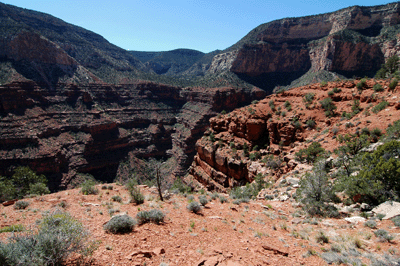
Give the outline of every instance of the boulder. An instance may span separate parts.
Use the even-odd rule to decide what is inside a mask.
[[[400,204],[399,202],[391,201],[387,201],[372,209],[372,212],[376,214],[382,214],[386,216],[382,219],[390,219],[399,215],[400,215]]]

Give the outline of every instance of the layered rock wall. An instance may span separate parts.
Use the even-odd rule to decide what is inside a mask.
[[[226,88],[215,89],[193,88],[181,88],[147,82],[139,82],[135,84],[113,85],[92,84],[85,86],[79,86],[72,84],[61,84],[53,89],[30,82],[16,82],[0,86],[0,175],[9,175],[13,166],[27,165],[40,173],[44,173],[51,181],[51,188],[65,186],[80,173],[90,173],[100,180],[107,181],[115,179],[118,166],[131,155],[146,158],[151,157],[164,158],[177,157],[177,173],[184,173],[195,153],[193,145],[208,126],[208,119],[223,109],[230,110],[265,96],[264,91]]]
[[[399,3],[394,3],[383,6],[367,7],[354,6],[331,13],[297,18],[286,18],[261,25],[252,31],[236,44],[223,53],[215,56],[208,72],[213,73],[229,70],[238,74],[248,76],[250,80],[255,77],[261,77],[272,73],[277,74],[281,73],[278,80],[268,82],[273,85],[288,85],[288,73],[304,74],[309,71],[316,72],[323,70],[340,73],[350,76],[364,72],[370,74],[376,72],[387,57],[400,52],[392,50],[388,53],[388,46],[397,46],[398,40],[397,31],[393,26],[399,25],[400,19]],[[264,89],[268,89],[268,83]]]

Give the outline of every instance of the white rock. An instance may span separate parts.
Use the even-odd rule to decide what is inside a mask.
[[[386,216],[382,219],[390,219],[396,216],[400,215],[400,204],[399,202],[391,201],[387,201],[372,209],[372,213],[373,212],[377,214],[382,214]]]
[[[366,219],[360,216],[355,216],[351,217],[348,217],[343,219],[350,223],[354,223],[356,224],[360,222],[366,222]]]
[[[279,197],[280,202],[281,201],[285,201],[289,199],[289,196],[287,195],[283,195]]]

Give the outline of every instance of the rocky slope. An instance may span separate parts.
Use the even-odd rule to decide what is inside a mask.
[[[224,115],[220,115],[210,120],[210,128],[206,133],[196,144],[197,153],[192,164],[189,178],[200,187],[225,192],[230,188],[251,182],[258,173],[273,180],[277,180],[284,174],[292,170],[307,170],[310,166],[302,165],[294,159],[294,153],[315,141],[319,142],[324,148],[331,151],[342,144],[335,138],[340,134],[360,132],[364,128],[385,130],[390,123],[399,119],[400,109],[398,86],[395,91],[388,91],[388,81],[367,80],[366,87],[360,90],[356,89],[357,80],[347,80],[343,81],[332,82],[325,86],[320,84],[313,84],[293,89],[279,94],[271,95],[259,102]],[[327,117],[320,101],[330,97],[336,108],[334,117]],[[353,111],[355,101],[359,101],[359,113],[349,116]],[[374,107],[385,101],[389,104],[380,112]],[[379,92],[373,91],[373,86],[378,83],[385,89]],[[310,95],[314,95],[312,100],[306,103],[305,99]],[[315,121],[315,126],[311,127],[310,121]]]
[[[207,73],[216,73],[227,70],[237,74],[243,79],[268,91],[279,85],[287,85],[300,77],[308,82],[318,82],[318,75],[314,75],[313,80],[309,80],[311,75],[323,71],[337,73],[329,78],[335,80],[339,74],[348,77],[355,75],[363,76],[368,75],[374,75],[388,56],[398,53],[400,12],[398,2],[381,6],[366,7],[354,6],[330,13],[305,17],[280,19],[258,26],[240,41],[215,57]]]
[[[251,90],[228,88],[182,88],[147,82],[138,82],[134,84],[116,85],[95,84],[85,85],[64,84],[51,89],[29,82],[16,82],[0,86],[0,123],[1,127],[0,142],[0,175],[9,175],[12,166],[27,165],[39,173],[44,173],[50,181],[51,188],[64,187],[80,173],[91,173],[99,180],[108,181],[116,179],[118,168],[131,156],[166,158],[173,158],[178,161],[176,172],[181,175],[190,164],[195,152],[193,148],[195,142],[203,133],[208,124],[208,119],[224,109],[231,110],[241,105],[248,104],[253,100],[263,98],[266,93],[258,89]]]
[[[129,52],[110,43],[101,36],[85,29],[73,25],[47,14],[0,3],[0,82],[4,83],[15,79],[15,74],[39,83],[43,83],[49,86],[54,86],[59,82],[73,81],[79,84],[85,82],[93,82],[91,75],[106,82],[119,83],[123,77],[136,77],[145,67],[141,62],[132,56]],[[93,72],[90,76],[87,72]]]

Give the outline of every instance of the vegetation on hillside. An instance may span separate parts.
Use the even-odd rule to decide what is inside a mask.
[[[335,150],[336,157],[333,161],[325,159],[328,157],[319,157],[318,160],[308,160],[311,161],[316,161],[312,171],[304,176],[300,183],[302,187],[296,191],[296,198],[304,204],[304,208],[310,215],[334,216],[338,214],[335,210],[336,208],[330,203],[340,200],[334,195],[340,192],[344,192],[346,203],[359,202],[363,202],[375,206],[388,200],[400,201],[400,183],[398,177],[400,173],[400,142],[397,137],[400,133],[400,119],[388,127],[386,135],[382,135],[381,139],[384,143],[372,152],[368,152],[364,149],[372,142],[376,142],[377,139],[373,132],[365,130],[359,135],[339,135],[338,140],[343,144]],[[305,154],[312,150],[317,150],[311,146],[300,151],[299,154]]]

